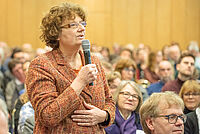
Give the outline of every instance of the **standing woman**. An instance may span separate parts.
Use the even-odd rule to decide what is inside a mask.
[[[141,106],[143,102],[142,95],[142,94],[139,88],[135,82],[131,81],[122,81],[113,96],[116,103],[115,122],[110,127],[106,128],[105,129],[107,134],[136,134],[137,129],[138,130],[142,130],[141,123],[140,125],[139,115],[138,113]]]
[[[34,133],[41,134],[66,134],[71,133],[75,134],[92,133],[105,133],[103,128],[113,123],[115,112],[115,105],[109,92],[108,86],[106,81],[105,74],[97,58],[93,56],[91,58],[92,64],[85,65],[84,58],[81,45],[85,35],[86,18],[85,13],[79,5],[68,3],[64,3],[61,5],[52,7],[49,12],[42,20],[41,28],[42,32],[41,38],[47,45],[54,49],[53,50],[35,58],[30,64],[26,80],[27,92],[30,100],[35,112],[35,124]],[[93,82],[93,87],[88,85]]]

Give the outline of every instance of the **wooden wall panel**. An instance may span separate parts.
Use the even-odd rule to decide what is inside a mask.
[[[171,40],[174,41],[178,42],[180,44],[181,48],[184,48],[185,44],[187,43],[185,39],[186,39],[186,0],[172,0],[172,11],[171,13],[172,19],[171,36]]]
[[[200,0],[187,0],[186,9],[186,29],[185,34],[186,32],[186,39],[187,43],[192,40],[200,39]]]
[[[128,35],[127,37],[128,32],[127,34],[127,29],[129,28],[127,24],[128,24],[127,19],[128,21],[127,8],[127,0],[114,0],[113,2],[112,19],[112,29],[113,41],[118,43],[122,45],[125,45],[123,44],[127,43]]]
[[[26,43],[35,44],[36,40],[37,42],[37,37],[38,27],[37,23],[36,19],[37,21],[36,6],[36,1],[32,1],[22,0],[23,4],[22,2],[22,19],[23,17],[22,21],[21,26],[22,24],[22,43]]]
[[[9,45],[13,47],[14,46],[20,46],[22,43],[22,18],[23,20],[22,15],[22,4],[21,2],[23,1],[14,1],[16,0],[12,1],[13,2],[9,1],[8,3],[7,10],[7,21],[6,25],[7,29],[6,28],[7,32],[7,41],[6,41]]]
[[[7,41],[7,35],[6,37],[7,33],[7,2],[9,1],[5,0],[0,0],[0,19],[1,17],[0,26],[0,41]]]
[[[156,46],[156,50],[161,50],[163,45],[168,44],[170,43],[171,37],[171,0],[157,0],[156,17],[157,17],[156,20],[156,35],[155,35],[156,37],[155,42]]]
[[[132,42],[136,47],[140,42],[151,46],[153,50],[161,49],[164,44],[168,44],[172,41],[180,42],[181,48],[185,49],[190,40],[197,40],[200,44],[200,0],[67,0],[70,2],[74,2],[82,5],[87,11],[88,17],[87,38],[93,43],[111,48],[113,43],[117,43],[124,45]],[[0,15],[1,19],[0,24],[0,41],[5,41],[12,47],[17,45],[19,46],[25,43],[32,43],[34,48],[45,46],[39,39],[40,34],[40,25],[41,19],[44,15],[53,5],[57,5],[62,2],[66,2],[66,0],[19,0],[15,1],[11,0],[0,0]]]
[[[127,5],[127,15],[128,17],[126,21],[127,21],[127,26],[128,24],[127,31],[127,36],[128,38],[126,43],[132,43],[135,47],[137,43],[138,44],[141,43],[141,3],[143,3],[139,0],[128,0]]]
[[[151,45],[152,47],[156,47],[155,41],[156,37],[155,38],[156,30],[156,24],[157,26],[156,21],[156,0],[142,0],[142,6],[141,13],[142,11],[141,22],[142,26],[141,27],[141,43],[148,44],[146,45]]]

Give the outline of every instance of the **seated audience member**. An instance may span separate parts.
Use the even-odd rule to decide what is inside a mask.
[[[200,104],[200,84],[195,80],[187,80],[183,85],[179,94],[179,95],[183,100],[185,105],[184,114],[190,113],[191,112],[195,110]]]
[[[169,48],[169,53],[168,57],[169,55],[168,59],[174,68],[174,77],[177,78],[178,72],[177,67],[176,67],[179,61],[180,55],[181,57],[181,52],[179,43],[177,42],[172,42]]]
[[[110,62],[110,52],[109,48],[106,47],[102,47],[100,51],[101,55],[103,56],[103,60],[108,61],[106,62]]]
[[[19,96],[20,97],[16,100],[12,114],[13,122],[12,121],[13,125],[11,126],[13,126],[13,130],[15,134],[18,134],[18,129],[17,131],[18,126],[20,110],[23,105],[29,101],[28,96],[26,91],[24,91],[26,92]],[[23,69],[24,74],[26,74],[27,71],[30,64],[30,61],[25,61],[22,67]]]
[[[126,59],[133,59],[132,55],[132,51],[128,48],[123,48],[121,51],[119,56],[121,57],[119,58]]]
[[[182,54],[176,66],[176,67],[178,71],[178,75],[176,79],[172,81],[167,82],[163,87],[162,90],[162,92],[167,91],[172,91],[178,94],[179,94],[181,88],[183,84],[186,80],[190,80],[193,76],[194,70],[195,69],[194,65],[195,59],[193,55],[187,52],[186,52]]]
[[[141,93],[139,88],[135,82],[131,81],[122,81],[113,96],[113,97],[116,103],[115,122],[109,127],[105,128],[106,133],[109,134],[131,134],[135,134],[136,132],[136,130],[141,130],[142,128],[140,124],[140,122],[138,112],[143,102],[142,94]]]
[[[10,72],[13,74],[14,78],[14,79],[9,82],[6,87],[5,93],[6,101],[9,112],[10,113],[11,113],[14,107],[15,102],[24,91],[24,87],[25,75],[22,68],[22,64],[19,60],[15,59],[14,59],[10,61],[8,65]]]
[[[135,81],[135,74],[137,69],[136,65],[134,61],[130,59],[120,59],[117,63],[115,68],[115,72],[116,71],[120,72],[122,80],[131,80]]]
[[[168,60],[169,58],[169,45],[165,44],[162,48],[161,52],[162,51],[163,58],[164,60]]]
[[[144,48],[146,47],[137,49],[136,54],[135,61],[136,59],[137,66],[137,70],[138,68],[136,78],[139,79],[144,79],[144,70],[147,66],[148,57],[149,53],[148,49],[146,49]]]
[[[118,57],[119,57],[121,51],[121,47],[118,43],[114,43],[112,46],[113,53],[111,53],[110,58],[111,61]]]
[[[141,123],[145,134],[183,134],[184,132],[184,122],[186,121],[186,117],[183,112],[184,108],[184,104],[182,99],[176,94],[172,92],[166,92],[162,93],[153,93],[142,105],[139,112],[140,118]]]
[[[164,58],[163,57],[162,51],[160,50],[156,52],[156,61],[158,65]]]
[[[144,79],[147,79],[150,83],[154,83],[159,81],[160,79],[157,73],[158,71],[158,64],[156,58],[156,53],[153,52],[149,54],[148,59],[148,64],[146,68],[144,70]]]
[[[3,107],[1,102],[0,105],[0,134],[8,134],[8,115],[4,108]]]
[[[110,88],[110,93],[113,95],[116,91],[116,90],[119,85],[121,81],[121,74],[119,72],[116,71],[108,73],[106,77],[108,82],[108,84]]]
[[[200,105],[196,110],[187,114],[187,120],[185,124],[184,125],[184,134],[200,134]]]
[[[194,41],[192,41],[189,43],[188,50],[188,51],[192,53],[195,57],[195,66],[200,72],[200,54],[198,42]]]
[[[173,76],[173,69],[171,63],[168,61],[164,60],[160,62],[158,66],[158,72],[160,79],[160,81],[155,83],[152,83],[148,88],[147,86],[147,91],[149,95],[150,95],[155,92],[161,92],[162,87],[169,81],[172,80]]]
[[[138,82],[137,81],[135,78],[137,68],[135,62],[133,60],[129,59],[122,59],[118,61],[116,65],[115,70],[116,71],[120,72],[121,76],[121,80],[130,80]],[[148,98],[148,94],[146,90],[147,89],[145,89],[141,86],[140,85],[140,89],[141,91],[143,96],[143,100],[146,100]]]
[[[14,48],[9,61],[8,62],[9,65],[9,62],[12,62],[10,61],[14,59],[20,61],[22,63],[26,61],[26,60],[30,60],[30,53],[29,55],[26,51],[25,53],[21,48],[15,47],[17,48]],[[8,83],[9,82],[14,79],[15,79],[15,75],[14,77],[12,73],[9,68],[9,66],[7,71],[6,69],[6,72],[4,74],[4,87],[5,85],[5,88]]]

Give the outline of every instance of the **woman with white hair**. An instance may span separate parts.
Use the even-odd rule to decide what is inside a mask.
[[[114,99],[116,103],[115,120],[114,124],[113,124],[109,127],[105,128],[106,133],[109,134],[136,134],[137,129],[138,130],[142,130],[142,128],[140,124],[139,115],[138,113],[141,105],[142,105],[143,101],[142,94],[139,88],[135,82],[131,81],[122,81],[115,92],[113,96]]]

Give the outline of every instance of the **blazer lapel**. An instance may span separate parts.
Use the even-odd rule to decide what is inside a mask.
[[[71,84],[76,77],[77,76],[75,72],[73,70],[69,63],[66,61],[65,61],[61,51],[58,49],[57,49],[53,51],[53,55],[56,61],[56,63],[51,63],[54,64],[54,67],[57,68],[57,69],[68,81]],[[92,96],[91,91],[90,91],[92,87],[86,86],[82,91],[81,96],[85,99],[83,100],[87,100],[88,103],[89,100],[92,101],[89,99],[88,101],[88,97],[91,98],[92,98]],[[83,66],[85,65],[84,58],[84,56],[82,52],[80,50],[79,53],[81,56],[81,58]]]
[[[57,49],[53,51],[53,55],[56,61],[56,63],[51,63],[55,65],[53,66],[58,69],[56,70],[60,71],[58,72],[61,73],[71,84],[72,82],[76,77],[76,74],[75,73],[69,64],[69,62],[68,64],[65,60],[64,62],[64,58],[61,51],[58,49]]]

